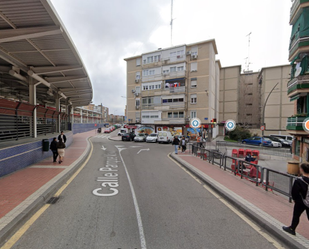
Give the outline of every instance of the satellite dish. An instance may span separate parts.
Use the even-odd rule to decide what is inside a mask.
[[[298,77],[300,74],[302,70],[302,68],[300,67],[298,67],[295,73],[295,77]]]

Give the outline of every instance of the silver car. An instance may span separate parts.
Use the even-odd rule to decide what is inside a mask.
[[[157,133],[153,133],[149,135],[146,137],[146,142],[152,142],[156,143],[158,138],[158,134]]]
[[[139,134],[134,137],[134,141],[137,142],[145,142],[146,140],[146,134],[142,133]]]

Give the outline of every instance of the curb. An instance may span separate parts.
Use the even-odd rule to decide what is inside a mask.
[[[289,235],[284,232],[280,230],[263,217],[256,212],[252,212],[250,208],[240,201],[241,197],[237,198],[230,193],[221,188],[217,182],[209,177],[207,178],[205,174],[193,166],[172,153],[170,155],[173,159],[179,163],[200,179],[205,183],[217,193],[227,200],[233,205],[247,216],[258,224],[258,225],[266,230],[283,243],[289,248],[294,249],[303,249],[307,248],[298,242]]]
[[[63,174],[60,178],[51,183],[51,186],[45,186],[49,183],[47,183],[40,188],[47,188],[28,206],[0,231],[0,245],[3,245],[9,237],[13,235],[20,227],[46,203],[47,200],[53,196],[62,185],[66,183],[66,182],[79,168],[85,161],[89,153],[90,149],[90,144],[89,140],[91,136],[87,138],[87,148],[79,158],[75,160],[75,162],[70,165],[67,172]],[[56,176],[49,181],[53,181],[57,176]]]

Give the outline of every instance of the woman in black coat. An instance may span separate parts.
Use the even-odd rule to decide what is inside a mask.
[[[57,144],[57,138],[55,138],[57,137],[53,138],[53,140],[50,145],[50,149],[53,153],[53,162],[56,162],[57,160],[58,155]]]
[[[305,163],[302,163],[300,167],[300,172],[303,176],[298,178],[294,181],[294,183],[292,187],[292,197],[294,201],[294,205],[293,216],[291,224],[289,227],[284,226],[282,227],[284,231],[294,235],[296,234],[295,231],[299,223],[301,214],[305,211],[306,211],[307,217],[309,221],[309,207],[306,206],[303,201],[306,197],[309,181],[309,164]]]

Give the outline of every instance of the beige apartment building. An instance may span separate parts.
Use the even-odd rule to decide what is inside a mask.
[[[127,120],[129,124],[138,124],[156,132],[163,130],[169,130],[175,134],[186,134],[189,129],[189,121],[194,118],[200,119],[206,134],[214,137],[218,134],[215,126],[211,127],[210,121],[219,118],[219,90],[220,62],[216,61],[217,47],[214,39],[187,45],[182,45],[154,51],[124,59],[127,63]]]
[[[223,123],[228,119],[233,119],[240,125],[249,129],[254,133],[261,135],[263,133],[260,129],[263,123],[263,112],[265,128],[264,135],[275,134],[287,134],[286,129],[287,118],[292,115],[294,106],[286,95],[287,89],[287,85],[290,75],[291,66],[287,65],[262,68],[260,72],[245,71],[241,73],[241,65],[236,66],[221,68],[220,73],[220,106],[219,123]],[[223,126],[219,133],[223,135]]]

